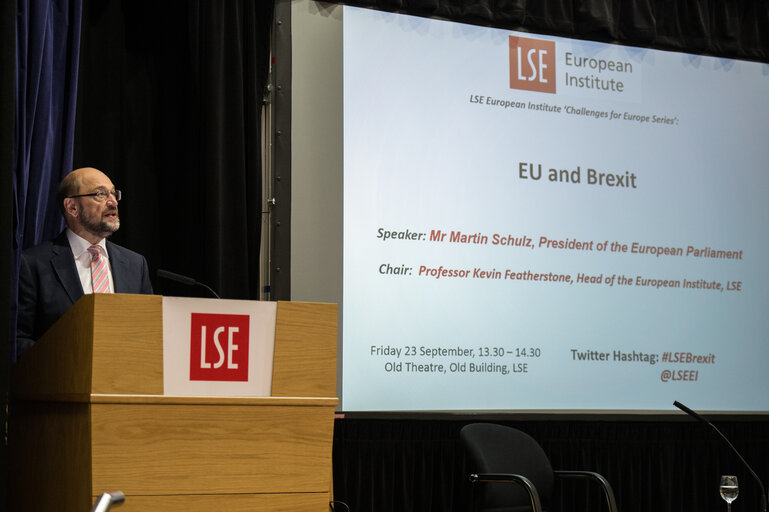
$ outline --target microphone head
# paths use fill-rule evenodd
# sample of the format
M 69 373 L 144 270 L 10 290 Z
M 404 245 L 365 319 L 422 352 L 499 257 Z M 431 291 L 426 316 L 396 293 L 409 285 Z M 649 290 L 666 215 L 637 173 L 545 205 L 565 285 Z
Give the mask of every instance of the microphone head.
M 193 286 L 198 284 L 196 280 L 192 278 L 161 269 L 157 269 L 157 277 L 168 279 L 179 282 L 184 284 Z
M 157 269 L 157 277 L 168 279 L 182 283 L 191 286 L 201 286 L 205 288 L 215 297 L 219 299 L 220 297 L 214 290 L 207 285 L 197 282 L 195 279 L 168 271 L 160 269 Z
M 704 423 L 708 424 L 709 422 L 704 418 L 697 413 L 678 401 L 674 401 L 673 405 L 681 410 L 687 414 Z

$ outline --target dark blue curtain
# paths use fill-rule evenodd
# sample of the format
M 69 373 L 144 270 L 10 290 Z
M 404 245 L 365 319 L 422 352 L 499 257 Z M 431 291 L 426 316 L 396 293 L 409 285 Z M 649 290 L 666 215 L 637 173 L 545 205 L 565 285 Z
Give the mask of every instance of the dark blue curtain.
M 17 0 L 16 45 L 16 145 L 14 155 L 13 191 L 14 199 L 14 224 L 11 287 L 11 338 L 10 354 L 15 357 L 15 339 L 18 273 L 21 250 L 54 237 L 64 227 L 55 199 L 58 183 L 72 168 L 74 132 L 82 0 Z

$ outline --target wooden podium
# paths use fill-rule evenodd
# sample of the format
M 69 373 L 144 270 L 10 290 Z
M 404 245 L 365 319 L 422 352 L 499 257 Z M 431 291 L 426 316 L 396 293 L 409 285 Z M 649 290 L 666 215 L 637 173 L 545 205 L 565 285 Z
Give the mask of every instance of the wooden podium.
M 327 511 L 331 492 L 331 455 L 336 389 L 337 306 L 333 304 L 278 302 L 277 309 L 271 398 L 163 396 L 162 297 L 118 294 L 84 295 L 21 359 L 12 369 L 9 445 L 12 459 L 10 491 L 13 511 L 87 512 L 102 492 L 125 492 L 125 503 L 114 508 L 121 511 Z

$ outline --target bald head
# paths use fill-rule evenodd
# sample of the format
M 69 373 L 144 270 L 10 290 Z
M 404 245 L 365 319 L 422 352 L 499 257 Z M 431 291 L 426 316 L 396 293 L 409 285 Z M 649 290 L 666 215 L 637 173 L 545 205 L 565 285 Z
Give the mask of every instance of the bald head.
M 83 184 L 83 177 L 94 177 L 106 179 L 108 181 L 110 180 L 106 175 L 97 169 L 90 167 L 75 169 L 67 174 L 60 184 L 57 194 L 57 202 L 61 212 L 66 216 L 64 202 L 65 198 L 83 193 L 87 193 L 90 191 L 81 191 Z
M 68 227 L 74 232 L 92 243 L 96 243 L 103 238 L 107 237 L 119 228 L 119 220 L 117 208 L 117 196 L 109 194 L 116 190 L 108 176 L 97 169 L 89 167 L 74 170 L 65 177 L 60 184 L 57 195 L 58 204 L 63 214 Z M 107 199 L 99 198 L 91 194 L 104 191 L 107 195 Z

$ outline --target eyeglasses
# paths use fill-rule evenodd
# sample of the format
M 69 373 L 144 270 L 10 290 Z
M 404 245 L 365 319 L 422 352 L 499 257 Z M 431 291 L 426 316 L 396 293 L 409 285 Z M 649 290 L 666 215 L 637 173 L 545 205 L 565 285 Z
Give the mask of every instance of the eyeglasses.
M 65 196 L 69 198 L 88 197 L 94 197 L 95 200 L 99 202 L 104 202 L 108 199 L 110 195 L 114 196 L 116 201 L 120 201 L 122 195 L 120 190 L 115 190 L 108 192 L 103 190 L 99 190 L 99 191 L 91 193 L 68 196 Z

